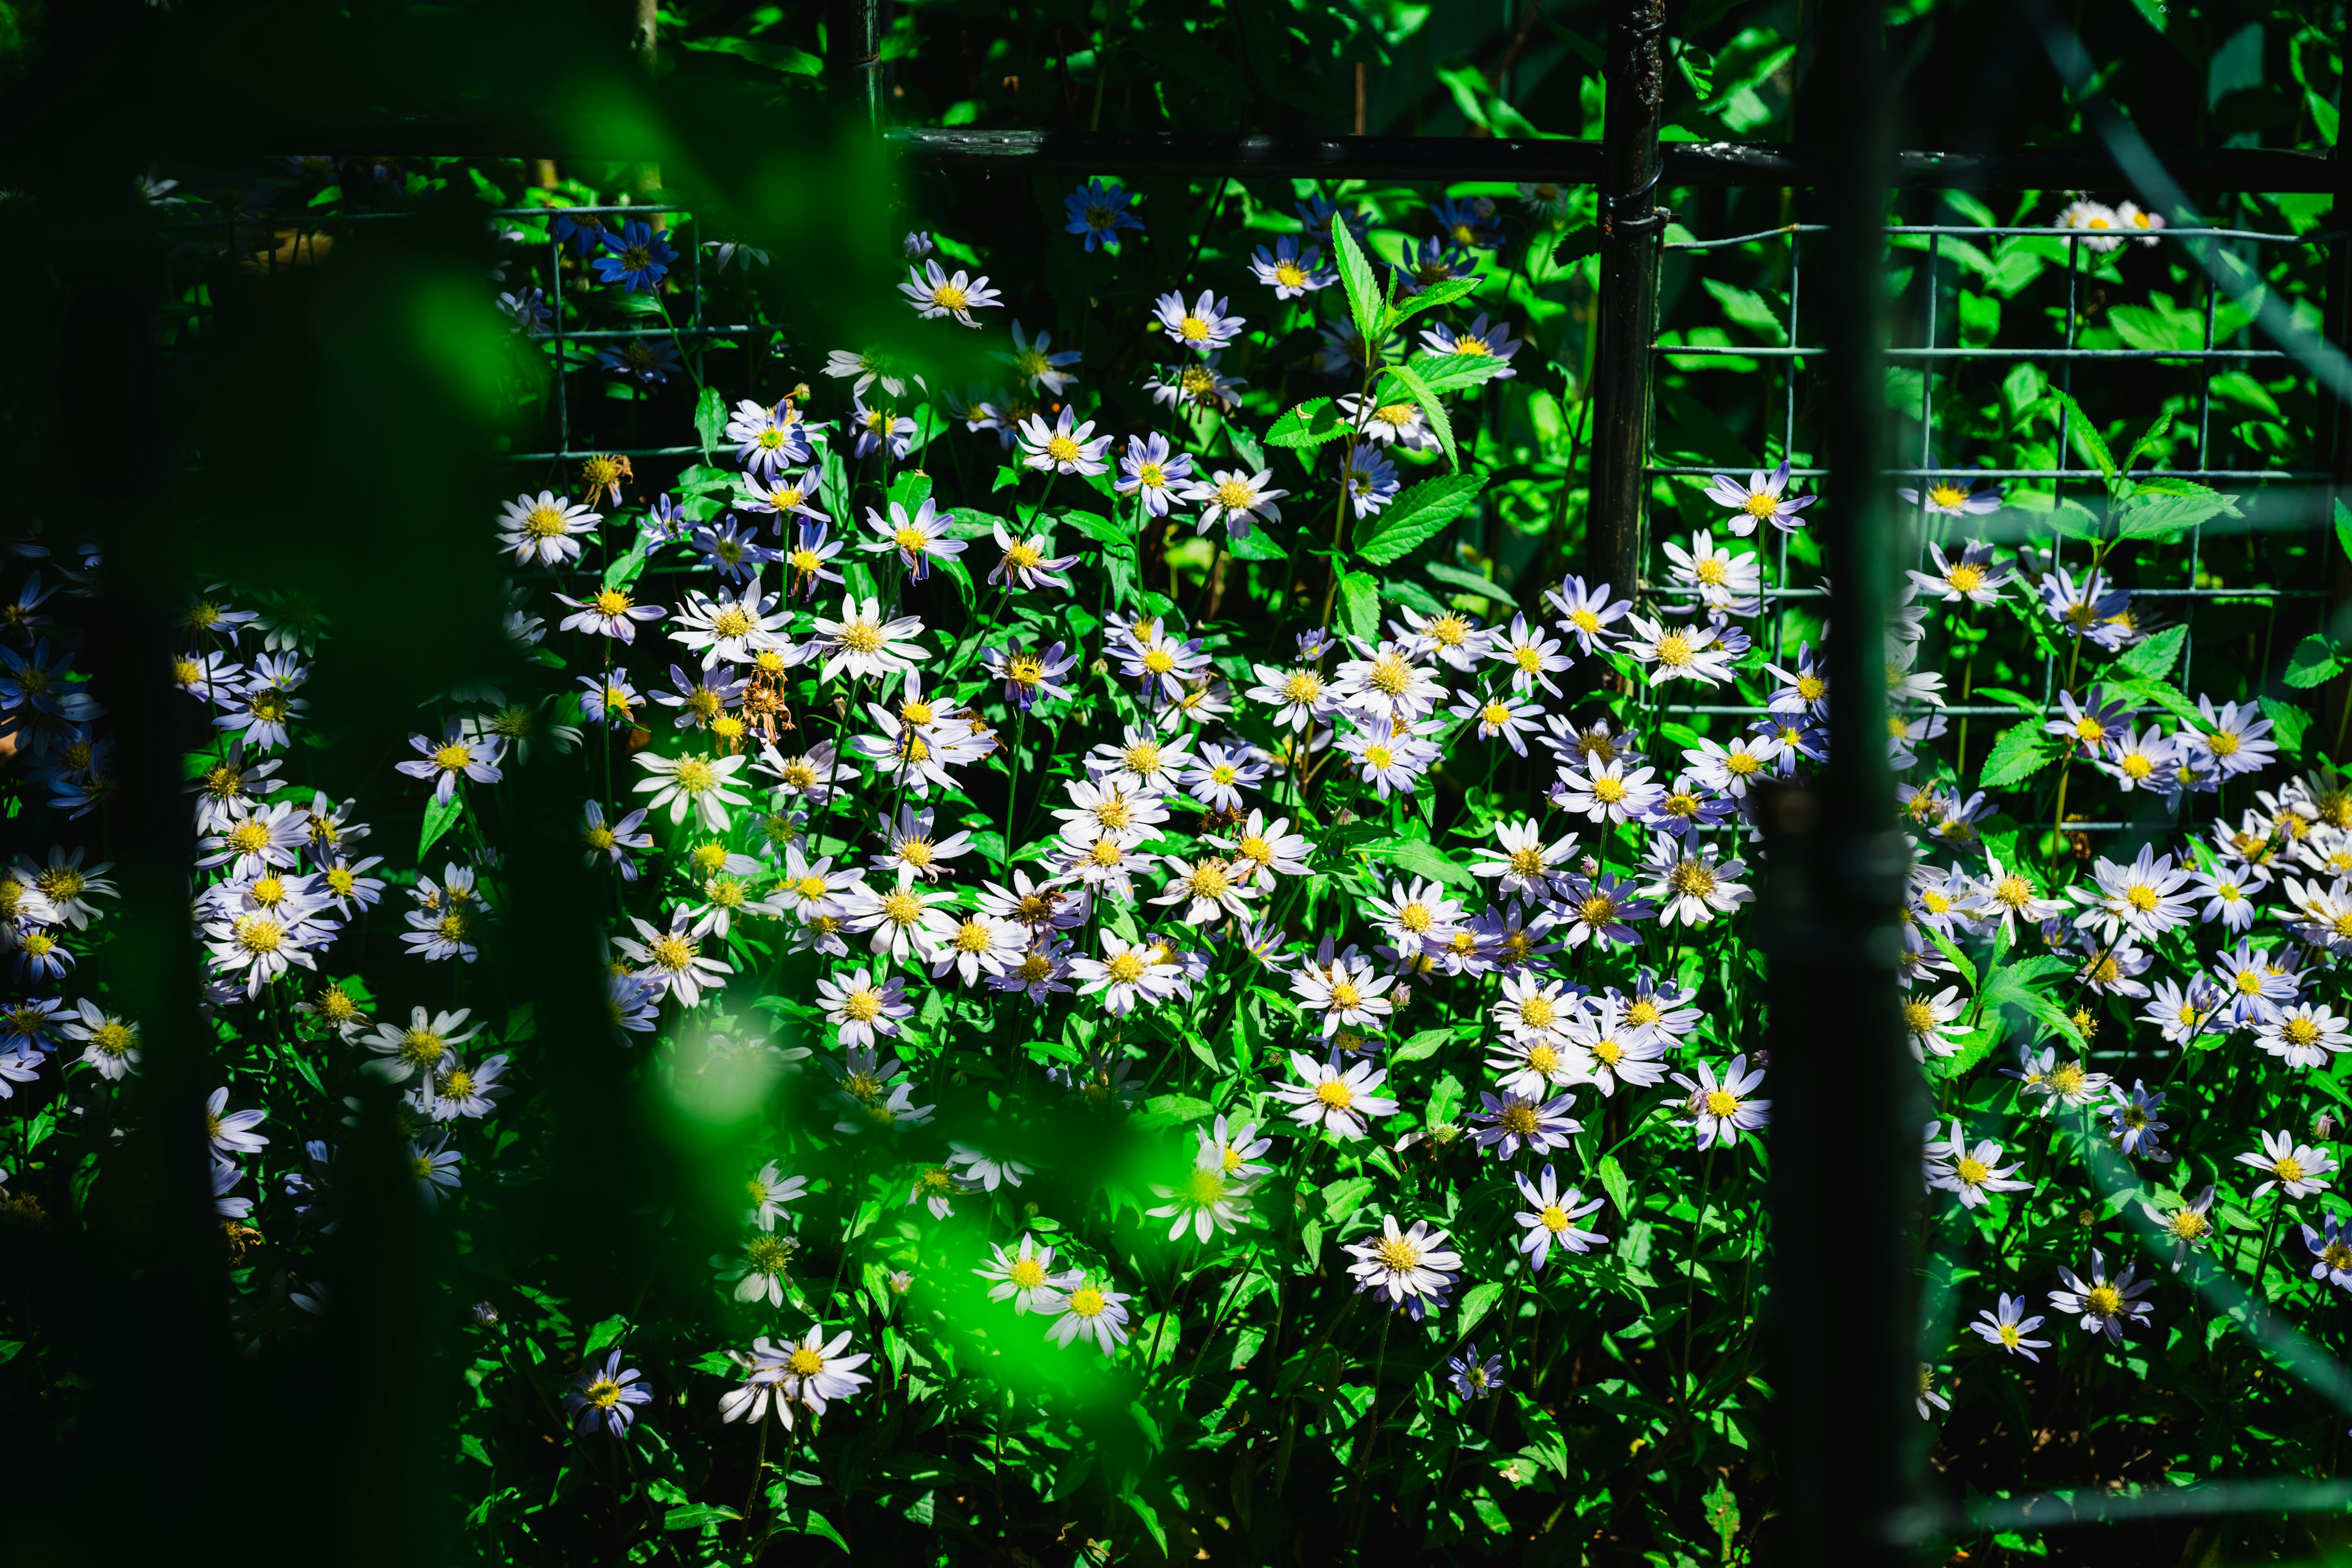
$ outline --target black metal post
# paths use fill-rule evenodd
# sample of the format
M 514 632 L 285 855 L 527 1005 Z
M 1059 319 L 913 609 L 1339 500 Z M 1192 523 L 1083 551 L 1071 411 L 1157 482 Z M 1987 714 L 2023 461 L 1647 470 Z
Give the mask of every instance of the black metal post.
M 1664 0 L 1616 0 L 1610 28 L 1599 222 L 1601 262 L 1594 365 L 1594 427 L 1584 567 L 1589 580 L 1612 584 L 1619 593 L 1633 598 L 1639 572 L 1660 239 L 1665 216 L 1652 196 L 1663 172 L 1659 145 L 1664 91 Z
M 1830 475 L 1813 526 L 1822 531 L 1831 572 L 1830 757 L 1816 791 L 1782 793 L 1766 803 L 1766 931 L 1770 942 L 1769 1063 L 1776 1123 L 1773 1135 L 1773 1343 L 1782 1495 L 1777 1561 L 1869 1568 L 1911 1562 L 1923 1530 L 1916 1492 L 1922 1426 L 1912 1407 L 1920 1362 L 1914 1258 L 1919 1134 L 1927 1102 L 1902 1030 L 1896 979 L 1906 846 L 1895 825 L 1887 754 L 1883 641 L 1894 573 L 1895 512 L 1881 475 L 1890 458 L 1881 352 L 1885 216 L 1891 160 L 1880 14 L 1873 0 L 1825 0 L 1803 113 L 1815 155 L 1831 175 L 1820 205 L 1830 229 L 1817 251 L 1827 363 L 1820 439 Z

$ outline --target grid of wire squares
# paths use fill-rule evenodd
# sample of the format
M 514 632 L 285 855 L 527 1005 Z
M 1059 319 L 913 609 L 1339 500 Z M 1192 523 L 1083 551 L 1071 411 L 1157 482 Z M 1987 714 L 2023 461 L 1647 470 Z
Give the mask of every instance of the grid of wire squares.
M 2168 365 L 2279 365 L 2295 357 L 2284 350 L 2216 341 L 2220 289 L 2203 275 L 2201 345 L 2194 350 L 2083 347 L 2078 341 L 2083 324 L 2084 230 L 2044 226 L 1963 226 L 1890 225 L 1889 249 L 1924 253 L 1928 272 L 1917 323 L 1920 342 L 1884 350 L 1890 364 L 1921 366 L 1915 462 L 1886 470 L 1887 479 L 1922 493 L 1936 480 L 2047 483 L 2055 502 L 2071 486 L 2102 487 L 2099 470 L 2083 466 L 2032 468 L 1937 466 L 1937 369 L 1970 361 L 2033 363 L 2062 390 L 2073 394 L 2075 365 L 2086 362 L 2132 362 Z M 1947 237 L 1983 246 L 2010 237 L 2047 237 L 2062 242 L 2065 257 L 2066 299 L 2062 343 L 2049 347 L 1968 346 L 1945 342 L 1959 314 L 1945 300 L 1968 285 L 1965 268 L 1944 267 Z M 1824 232 L 1821 225 L 1792 225 L 1721 238 L 1669 240 L 1666 249 L 1699 257 L 1755 245 L 1785 244 L 1787 289 L 1783 345 L 1653 343 L 1654 358 L 1667 362 L 1714 358 L 1765 362 L 1777 368 L 1781 454 L 1796 450 L 1801 378 L 1826 351 L 1802 345 L 1799 337 L 1801 272 L 1805 237 Z M 2193 466 L 2143 469 L 2141 477 L 2187 479 L 2242 495 L 2273 486 L 2333 482 L 2330 472 L 2269 466 L 2215 466 L 2210 374 L 2199 385 Z M 2187 534 L 2187 582 L 2179 586 L 2132 587 L 2133 598 L 2158 600 L 2261 605 L 2326 597 L 2318 588 L 2200 585 L 2203 524 Z M 2336 233 L 2289 234 L 2226 227 L 2178 227 L 2134 237 L 2171 246 L 2230 242 L 2257 247 L 2315 247 L 2342 237 Z M 1771 577 L 1760 595 L 1772 602 L 1825 597 L 1820 586 L 1791 585 L 1787 535 L 1779 535 Z M 2006 705 L 1953 702 L 1940 710 L 1950 719 L 2017 719 L 2019 710 Z M 1750 717 L 1769 711 L 1756 705 L 1664 704 L 1660 712 Z M 1653 478 L 1697 479 L 1722 471 L 1717 468 L 1656 462 L 1654 451 L 1644 471 Z M 2054 659 L 2042 659 L 2041 702 L 2052 713 L 2058 680 Z M 1923 503 L 1913 506 L 1918 565 L 1933 532 Z M 1777 612 L 1769 617 L 1774 661 L 1781 663 L 1786 626 Z M 2046 547 L 2046 570 L 2065 565 L 2064 538 L 2053 536 Z M 2069 410 L 2061 410 L 2056 446 L 2063 464 L 2070 451 Z M 2117 822 L 2069 821 L 2070 831 L 2116 831 L 2132 825 Z M 1694 595 L 1696 591 L 1663 584 L 1649 589 L 1658 598 Z M 2193 629 L 2184 647 L 2181 679 L 2186 681 L 2195 652 Z M 1819 479 L 1825 469 L 1795 466 L 1792 479 Z M 1778 457 L 1756 464 L 1770 469 Z

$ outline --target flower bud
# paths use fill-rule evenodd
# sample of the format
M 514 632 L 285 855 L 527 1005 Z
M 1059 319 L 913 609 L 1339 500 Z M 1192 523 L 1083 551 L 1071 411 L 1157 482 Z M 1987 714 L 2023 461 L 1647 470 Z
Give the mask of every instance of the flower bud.
M 499 1314 L 492 1303 L 486 1300 L 476 1302 L 470 1310 L 475 1326 L 484 1329 L 495 1327 L 499 1322 Z

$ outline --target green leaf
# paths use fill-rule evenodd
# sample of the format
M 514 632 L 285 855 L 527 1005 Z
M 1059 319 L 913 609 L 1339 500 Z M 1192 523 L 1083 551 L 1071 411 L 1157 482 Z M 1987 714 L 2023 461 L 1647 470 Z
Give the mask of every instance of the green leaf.
M 1435 393 L 1444 394 L 1479 385 L 1503 374 L 1508 367 L 1505 362 L 1489 354 L 1434 353 L 1419 354 L 1407 365 L 1388 367 L 1383 374 L 1392 374 L 1408 370 Z M 1385 395 L 1376 397 L 1376 404 L 1388 401 Z
M 1416 314 L 1468 296 L 1477 290 L 1483 280 L 1475 276 L 1443 279 L 1425 288 L 1407 300 L 1391 308 L 1387 316 L 1386 330 L 1392 331 Z
M 1451 423 L 1440 395 L 1411 366 L 1390 366 L 1384 374 L 1394 377 L 1407 391 L 1421 409 L 1452 463 L 1458 468 L 1460 460 Z
M 1462 591 L 1483 595 L 1492 604 L 1507 605 L 1512 602 L 1508 593 L 1488 578 L 1446 562 L 1432 561 L 1424 563 L 1423 570 L 1433 579 Z
M 2142 454 L 2154 448 L 2170 429 L 2174 421 L 2170 410 L 2159 414 L 2146 431 L 2137 439 L 2121 462 L 2121 468 L 2128 473 Z
M 1771 343 L 1785 343 L 1785 326 L 1781 312 L 1761 295 L 1710 276 L 1702 279 L 1702 283 L 1721 307 L 1730 321 L 1764 335 Z
M 2341 549 L 2348 560 L 2352 558 L 2352 508 L 2348 508 L 2344 500 L 2338 500 L 2334 507 L 2334 528 Z
M 1253 527 L 1248 533 L 1226 540 L 1225 547 L 1232 555 L 1244 560 L 1268 561 L 1287 559 L 1287 552 L 1262 527 Z
M 1384 321 L 1384 309 L 1374 270 L 1348 228 L 1342 215 L 1335 214 L 1331 225 L 1333 252 L 1354 323 L 1366 346 L 1375 350 L 1385 335 L 1379 331 Z
M 2052 395 L 2069 412 L 2068 433 L 2070 441 L 2080 454 L 2092 463 L 2110 481 L 2117 476 L 2117 465 L 2098 428 L 2070 394 L 2061 390 L 2053 390 Z
M 2194 723 L 2201 721 L 2199 710 L 2178 687 L 2168 681 L 2141 678 L 2126 678 L 2103 682 L 2149 702 L 2153 702 L 2184 722 Z
M 1349 635 L 1369 640 L 1376 637 L 1379 631 L 1380 602 L 1377 580 L 1368 574 L 1349 571 L 1341 579 L 1341 593 L 1344 626 Z
M 436 797 L 427 801 L 421 831 L 418 856 L 420 862 L 436 842 L 454 827 L 463 814 L 464 799 L 462 792 L 453 792 L 446 803 Z
M 888 490 L 888 500 L 909 515 L 915 513 L 932 493 L 932 482 L 927 472 L 907 468 L 892 479 Z
M 1382 578 L 1379 585 L 1383 599 L 1429 616 L 1438 616 L 1445 613 L 1446 606 L 1437 596 L 1420 584 L 1410 579 Z
M 2313 715 L 2302 708 L 2265 696 L 2258 700 L 2262 710 L 2273 724 L 2273 736 L 2279 747 L 2293 761 L 2300 763 L 2307 732 L 2313 721 Z
M 715 386 L 704 385 L 698 395 L 693 418 L 706 460 L 712 456 L 714 447 L 724 430 L 727 421 L 726 401 Z
M 2168 678 L 2188 641 L 2188 627 L 2183 625 L 2166 629 L 2133 646 L 2116 658 L 2112 668 L 2134 676 L 2160 679 Z
M 593 1325 L 580 1353 L 583 1359 L 609 1347 L 618 1342 L 627 1331 L 628 1325 L 625 1317 L 616 1314 Z
M 1129 530 L 1110 519 L 1086 511 L 1069 510 L 1058 514 L 1058 520 L 1108 548 L 1132 554 L 1135 549 L 1135 537 Z
M 690 1504 L 668 1509 L 665 1515 L 665 1530 L 698 1529 L 705 1525 L 739 1521 L 743 1517 L 733 1509 L 722 1505 Z
M 1356 1214 L 1375 1186 L 1374 1177 L 1360 1175 L 1335 1180 L 1319 1189 L 1324 1204 L 1324 1217 L 1331 1224 L 1342 1224 Z
M 2284 679 L 2290 686 L 2305 689 L 2320 686 L 2344 671 L 2352 662 L 2344 648 L 2324 634 L 2313 634 L 2303 638 L 2293 651 Z
M 1393 1063 L 1423 1059 L 1433 1055 L 1454 1037 L 1450 1027 L 1421 1031 L 1395 1047 L 1389 1054 L 1389 1062 Z
M 1354 554 L 1373 565 L 1390 564 L 1436 534 L 1465 510 L 1479 493 L 1485 482 L 1482 475 L 1456 473 L 1422 481 L 1400 492 L 1379 516 L 1372 531 L 1357 542 Z
M 1459 1079 L 1450 1073 L 1442 1074 L 1433 1088 L 1424 1112 L 1427 1124 L 1433 1127 L 1445 1125 L 1453 1120 L 1453 1114 L 1464 1100 L 1465 1089 Z
M 1923 923 L 1917 928 L 1926 933 L 1961 975 L 1973 993 L 1979 986 L 1979 977 L 1975 965 L 1948 936 L 1932 927 Z
M 1297 449 L 1312 447 L 1349 434 L 1349 426 L 1331 397 L 1317 397 L 1295 406 L 1277 418 L 1265 438 L 1267 445 Z
M 1263 471 L 1266 467 L 1265 452 L 1256 440 L 1239 426 L 1229 423 L 1224 426 L 1225 436 L 1236 457 L 1253 472 Z
M 2065 1007 L 2049 996 L 2031 987 L 2029 981 L 2074 967 L 2067 960 L 2043 957 L 1994 969 L 1987 977 L 1979 998 L 1988 1016 L 1996 1015 L 2004 1005 L 2014 1005 L 2036 1018 L 2080 1047 L 2084 1043 Z
M 1501 1281 L 1485 1281 L 1472 1288 L 1462 1299 L 1454 1331 L 1457 1336 L 1469 1334 L 1503 1298 L 1507 1286 Z
M 1475 877 L 1425 840 L 1396 837 L 1362 846 L 1362 854 L 1414 875 L 1435 879 L 1465 889 L 1478 886 Z
M 1170 1555 L 1168 1536 L 1155 1510 L 1139 1494 L 1130 1491 L 1121 1494 L 1121 1499 L 1142 1522 L 1157 1546 L 1161 1558 L 1166 1559 Z
M 632 546 L 609 563 L 603 575 L 602 585 L 604 589 L 625 590 L 630 587 L 642 573 L 657 536 L 650 531 L 641 531 Z
M 1979 787 L 1989 791 L 2012 787 L 2060 757 L 2064 743 L 2057 737 L 2043 733 L 2039 721 L 2029 721 L 2004 731 L 1996 740 L 1980 771 Z
M 1623 1167 L 1613 1153 L 1601 1159 L 1597 1169 L 1597 1175 L 1613 1208 L 1621 1217 L 1630 1219 L 1634 1212 L 1636 1200 L 1633 1185 Z
M 1181 1094 L 1157 1096 L 1145 1103 L 1143 1115 L 1138 1119 L 1141 1125 L 1158 1127 L 1179 1125 L 1206 1118 L 1214 1113 L 1214 1106 L 1209 1101 Z
M 2168 541 L 2214 517 L 2223 515 L 2241 515 L 2235 499 L 2218 494 L 2203 495 L 2158 495 L 2136 499 L 2120 511 L 2117 518 L 2117 536 L 2122 539 Z

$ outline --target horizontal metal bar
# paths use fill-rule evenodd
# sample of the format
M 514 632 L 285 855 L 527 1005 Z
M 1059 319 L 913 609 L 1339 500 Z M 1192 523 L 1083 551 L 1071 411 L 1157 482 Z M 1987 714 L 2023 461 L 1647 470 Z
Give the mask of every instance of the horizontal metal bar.
M 775 328 L 747 325 L 720 325 L 697 326 L 682 324 L 674 328 L 657 323 L 649 330 L 604 329 L 583 331 L 566 330 L 561 335 L 565 342 L 619 341 L 675 336 L 684 338 L 779 330 Z M 551 328 L 531 334 L 537 338 L 552 340 L 558 335 Z
M 1438 181 L 1486 180 L 1591 184 L 1602 173 L 1601 142 L 1562 138 L 1083 134 L 1055 132 L 903 128 L 887 132 L 886 139 L 915 166 L 938 170 L 1077 174 L 1276 176 Z M 1896 178 L 1903 183 L 1937 183 L 1973 189 L 2066 189 L 2117 183 L 2118 168 L 2103 149 L 2087 146 L 1982 154 L 1916 151 L 1895 154 Z M 2183 185 L 2264 192 L 2333 193 L 2340 181 L 2339 168 L 2326 153 L 2276 149 L 2180 149 L 2165 153 L 2168 170 Z M 1766 143 L 1671 142 L 1663 145 L 1664 185 L 1812 185 L 1822 183 L 1825 168 L 1800 149 Z
M 644 448 L 610 448 L 503 454 L 499 455 L 502 460 L 512 462 L 542 461 L 583 461 L 593 457 L 667 457 L 702 454 L 703 448 L 698 445 Z
M 1885 478 L 2031 479 L 2103 480 L 2103 474 L 2092 469 L 1912 468 L 1894 468 L 1878 470 Z M 2138 477 L 2253 482 L 2287 480 L 2334 481 L 2334 473 L 2321 470 L 2177 469 L 2138 470 Z M 1684 477 L 1711 477 L 1727 472 L 1725 466 L 1649 465 L 1645 470 L 1653 475 Z M 1826 470 L 1816 468 L 1791 468 L 1790 479 L 1824 478 Z
M 2279 599 L 2324 598 L 2331 596 L 2324 590 L 2247 586 L 2242 587 L 2189 588 L 2132 587 L 2125 590 L 2134 597 L 2188 598 L 2266 603 Z M 1817 588 L 1763 587 L 1740 598 L 1786 600 L 1827 597 L 1825 589 Z M 1692 584 L 1672 583 L 1644 584 L 1652 597 L 1688 599 L 1706 591 Z
M 1925 360 L 2067 360 L 2147 361 L 2285 360 L 2294 357 L 2284 351 L 2232 349 L 2159 351 L 2132 349 L 2033 348 L 1887 347 L 1880 351 L 1886 358 Z M 1653 353 L 1700 357 L 1737 357 L 1759 359 L 1793 359 L 1822 356 L 1827 351 L 1820 347 L 1752 347 L 1654 343 Z
M 2098 237 L 2117 241 L 2155 238 L 2239 238 L 2267 242 L 2313 244 L 2328 243 L 2344 237 L 2341 231 L 2316 231 L 2305 234 L 2208 227 L 2169 227 L 2155 231 L 2116 231 Z M 1893 225 L 1885 231 L 1891 235 L 1943 236 L 1980 238 L 2039 236 L 2085 238 L 2094 237 L 2086 230 L 2051 226 Z M 1666 241 L 1663 247 L 1669 250 L 1706 250 L 1803 234 L 1826 232 L 1822 225 L 1790 224 L 1738 236 L 1706 240 Z

